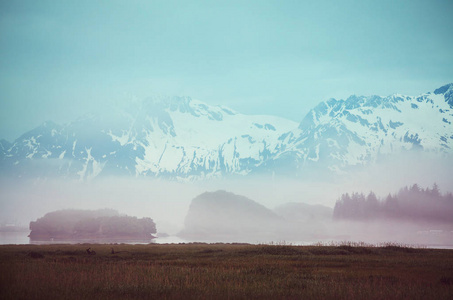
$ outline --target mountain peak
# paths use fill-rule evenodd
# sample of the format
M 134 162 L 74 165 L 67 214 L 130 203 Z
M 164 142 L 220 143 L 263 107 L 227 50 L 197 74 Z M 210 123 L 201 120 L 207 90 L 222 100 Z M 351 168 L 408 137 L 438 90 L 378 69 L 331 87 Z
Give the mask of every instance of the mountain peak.
M 155 97 L 150 97 L 143 100 L 142 105 L 145 109 L 168 109 L 171 111 L 175 111 L 180 110 L 178 111 L 185 112 L 190 110 L 190 104 L 192 100 L 190 97 L 186 97 L 182 96 L 183 97 L 175 96 L 170 97 L 168 96 L 153 96 Z
M 434 89 L 434 94 L 438 95 L 439 94 L 444 94 L 453 89 L 453 83 L 448 83 L 450 84 L 447 84 L 435 90 Z
M 12 145 L 10 142 L 4 139 L 1 139 L 0 142 L 0 154 L 4 154 Z
M 449 83 L 439 88 L 434 91 L 434 94 L 438 95 L 443 94 L 444 96 L 445 102 L 448 103 L 451 108 L 453 108 L 453 83 Z
M 48 127 L 52 128 L 60 126 L 59 125 L 52 121 L 50 120 L 45 121 L 42 125 L 44 127 Z
M 142 108 L 151 115 L 155 115 L 163 112 L 168 113 L 177 112 L 185 114 L 190 114 L 196 117 L 204 116 L 211 120 L 221 121 L 224 115 L 237 115 L 238 113 L 231 109 L 223 106 L 214 105 L 210 105 L 204 102 L 187 97 L 182 97 L 174 96 L 172 97 L 158 97 L 148 98 L 142 102 Z

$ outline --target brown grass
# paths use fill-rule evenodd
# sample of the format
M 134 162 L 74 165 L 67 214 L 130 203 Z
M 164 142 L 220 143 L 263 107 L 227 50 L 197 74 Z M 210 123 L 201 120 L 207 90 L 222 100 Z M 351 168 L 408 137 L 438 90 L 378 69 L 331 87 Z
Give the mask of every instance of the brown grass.
M 303 299 L 453 299 L 453 250 L 418 249 L 395 245 L 380 247 L 359 247 L 350 245 L 324 246 L 210 244 L 152 245 L 35 245 L 0 246 L 0 299 Z M 88 255 L 84 250 L 89 247 L 96 251 L 97 255 Z M 111 246 L 119 254 L 111 254 Z

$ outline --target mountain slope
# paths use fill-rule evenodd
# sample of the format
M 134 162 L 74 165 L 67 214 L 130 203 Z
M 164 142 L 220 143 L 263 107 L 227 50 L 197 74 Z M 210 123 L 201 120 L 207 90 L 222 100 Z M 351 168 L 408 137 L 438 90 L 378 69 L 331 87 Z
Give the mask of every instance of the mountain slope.
M 405 96 L 398 94 L 386 97 L 373 96 L 365 97 L 352 96 L 345 100 L 339 100 L 331 99 L 321 103 L 307 114 L 297 129 L 289 132 L 280 137 L 282 151 L 275 156 L 273 164 L 277 165 L 289 160 L 293 162 L 293 166 L 306 169 L 311 166 L 324 167 L 339 173 L 346 171 L 352 167 L 363 166 L 375 161 L 384 156 L 407 151 L 423 151 L 444 154 L 451 154 L 453 146 L 453 84 L 449 84 L 438 89 L 432 93 L 423 94 L 417 97 Z
M 453 84 L 448 84 L 428 93 L 415 97 L 396 94 L 387 97 L 373 96 L 352 96 L 345 100 L 332 99 L 322 102 L 310 111 L 299 124 L 289 120 L 273 116 L 244 115 L 223 106 L 212 106 L 187 97 L 148 99 L 123 109 L 106 108 L 102 113 L 85 115 L 71 123 L 62 126 L 49 121 L 23 135 L 12 143 L 2 140 L 0 144 L 0 165 L 2 174 L 23 177 L 44 177 L 55 176 L 85 180 L 101 176 L 123 175 L 130 176 L 146 176 L 186 180 L 255 174 L 281 174 L 287 176 L 311 176 L 317 172 L 321 174 L 341 174 L 373 163 L 385 157 L 410 151 L 428 152 L 437 155 L 451 155 L 453 147 Z
M 197 177 L 217 177 L 227 174 L 247 174 L 270 156 L 275 149 L 279 135 L 298 126 L 295 122 L 272 116 L 246 116 L 225 107 L 208 105 L 190 98 L 173 97 L 175 98 L 149 99 L 125 110 L 112 110 L 96 115 L 87 115 L 63 127 L 49 121 L 21 136 L 3 153 L 3 162 L 13 170 L 16 175 L 46 176 L 54 175 L 87 179 L 102 175 L 154 176 L 181 179 Z

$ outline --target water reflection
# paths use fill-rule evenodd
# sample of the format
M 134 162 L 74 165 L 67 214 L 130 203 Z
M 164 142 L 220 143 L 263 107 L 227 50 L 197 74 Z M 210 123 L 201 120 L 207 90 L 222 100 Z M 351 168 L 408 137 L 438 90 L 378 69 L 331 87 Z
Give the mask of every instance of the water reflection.
M 147 240 L 136 240 L 114 239 L 108 239 L 96 240 L 92 239 L 80 240 L 43 240 L 39 241 L 35 240 L 30 240 L 29 236 L 29 231 L 23 232 L 0 232 L 0 245 L 17 244 L 32 244 L 37 245 L 60 244 L 81 244 L 85 243 L 90 244 L 174 244 L 198 242 L 198 241 L 185 240 L 176 236 L 168 236 Z M 269 241 L 265 242 L 248 242 L 251 244 L 262 244 L 285 245 L 301 246 L 306 245 L 313 245 L 315 242 L 289 241 Z M 436 249 L 453 249 L 453 245 L 428 244 L 424 247 Z M 221 242 L 223 241 L 204 241 L 202 242 L 211 243 Z M 323 244 L 328 244 L 330 241 L 325 240 Z
M 67 240 L 56 240 L 52 239 L 48 240 L 31 240 L 28 236 L 30 232 L 28 231 L 23 231 L 19 232 L 0 232 L 0 245 L 13 244 L 32 244 L 36 245 L 59 244 L 81 244 L 85 243 L 92 244 L 122 244 L 120 243 L 129 244 L 148 244 L 152 243 L 161 244 L 167 244 L 186 243 L 189 242 L 178 237 L 173 236 L 163 237 L 151 239 L 111 239 L 113 238 L 105 239 L 89 239 Z
M 155 243 L 155 241 L 150 239 L 151 240 L 147 240 L 139 239 L 141 240 L 117 239 L 89 239 L 67 240 L 53 240 L 55 239 L 47 240 L 35 240 L 29 239 L 29 241 L 27 244 L 41 245 L 62 244 L 146 244 Z

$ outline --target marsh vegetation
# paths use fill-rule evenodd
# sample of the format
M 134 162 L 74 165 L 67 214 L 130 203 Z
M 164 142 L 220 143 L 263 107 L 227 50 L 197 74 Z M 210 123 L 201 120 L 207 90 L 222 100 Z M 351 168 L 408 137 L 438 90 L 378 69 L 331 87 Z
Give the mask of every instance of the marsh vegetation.
M 12 245 L 0 247 L 0 298 L 5 299 L 204 299 L 358 299 L 451 299 L 453 295 L 453 250 L 420 249 L 391 244 L 375 246 L 343 243 L 328 245 L 304 246 L 277 245 L 221 244 L 202 244 L 194 243 L 173 245 L 128 245 L 124 244 L 106 245 Z M 97 254 L 87 254 L 88 247 Z

